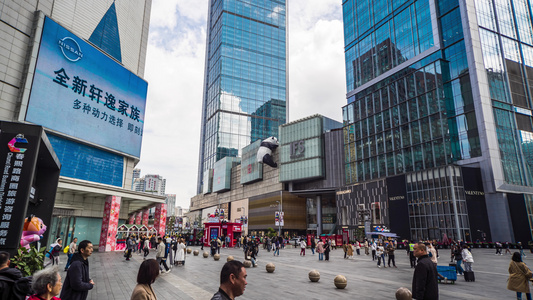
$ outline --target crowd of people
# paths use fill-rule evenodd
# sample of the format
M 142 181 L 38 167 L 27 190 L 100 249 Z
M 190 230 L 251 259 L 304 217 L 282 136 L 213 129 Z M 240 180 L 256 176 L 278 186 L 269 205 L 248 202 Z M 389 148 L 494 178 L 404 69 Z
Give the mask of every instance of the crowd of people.
M 44 269 L 35 273 L 29 278 L 23 277 L 19 269 L 9 267 L 10 261 L 9 253 L 0 251 L 0 300 L 9 299 L 28 299 L 32 300 L 47 299 L 66 299 L 83 300 L 87 299 L 88 293 L 95 285 L 89 274 L 89 258 L 93 252 L 93 244 L 86 239 L 78 244 L 75 237 L 67 247 L 62 248 L 63 242 L 59 237 L 50 246 L 43 264 Z M 378 268 L 396 268 L 395 256 L 400 242 L 406 250 L 411 266 L 414 270 L 411 290 L 401 287 L 396 293 L 396 299 L 438 299 L 439 295 L 438 281 L 446 278 L 437 272 L 438 259 L 442 256 L 443 249 L 438 249 L 435 241 L 413 242 L 390 239 L 365 239 L 352 241 L 342 241 L 343 258 L 349 260 L 357 256 L 365 255 L 375 261 Z M 131 299 L 158 299 L 152 285 L 159 275 L 169 273 L 173 266 L 185 265 L 186 249 L 186 239 L 176 236 L 132 236 L 126 238 L 124 256 L 129 261 L 134 253 L 144 256 L 137 275 L 137 284 L 132 292 Z M 219 289 L 212 299 L 232 299 L 244 293 L 247 275 L 243 264 L 238 261 L 225 263 L 221 273 Z M 279 250 L 289 245 L 288 240 L 278 236 L 261 238 L 249 236 L 241 236 L 234 247 L 242 247 L 244 256 L 243 261 L 250 261 L 254 268 L 258 265 L 259 250 L 262 244 L 265 250 L 279 256 Z M 517 299 L 521 299 L 523 294 L 531 300 L 529 282 L 533 277 L 533 273 L 522 260 L 525 255 L 521 246 L 517 252 L 512 253 L 509 269 L 508 290 L 516 292 Z M 316 239 L 303 236 L 291 239 L 300 250 L 300 256 L 306 256 L 306 249 L 311 249 L 311 255 L 318 254 L 318 260 L 330 261 L 329 253 L 338 247 L 333 239 Z M 457 275 L 462 275 L 473 271 L 474 257 L 467 243 L 461 241 L 450 243 L 450 265 L 454 265 Z M 231 245 L 223 236 L 209 240 L 211 255 L 219 254 L 221 248 L 226 248 Z M 66 275 L 63 285 L 58 269 L 59 261 L 59 254 L 62 249 L 67 254 L 68 260 L 65 267 Z M 496 255 L 504 255 L 500 250 L 509 248 L 501 243 L 496 249 Z M 155 259 L 146 259 L 151 248 L 155 251 Z

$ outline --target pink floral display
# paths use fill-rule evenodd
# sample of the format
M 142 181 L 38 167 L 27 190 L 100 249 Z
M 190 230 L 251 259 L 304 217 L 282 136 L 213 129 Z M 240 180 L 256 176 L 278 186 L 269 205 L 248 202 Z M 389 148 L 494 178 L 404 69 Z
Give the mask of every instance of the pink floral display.
M 116 238 L 119 216 L 120 209 L 121 197 L 117 196 L 107 196 L 104 208 L 104 211 L 102 223 L 102 229 L 100 237 L 99 248 L 99 252 L 110 251 L 114 251 L 116 246 Z
M 129 217 L 128 224 L 132 225 L 130 224 L 134 224 L 134 222 L 136 219 L 136 214 L 138 213 L 134 213 Z
M 142 225 L 144 225 L 148 226 L 149 215 L 149 211 L 148 209 L 143 211 L 142 212 Z
M 163 236 L 165 235 L 166 227 L 166 223 L 167 209 L 166 204 L 157 204 L 156 206 L 154 218 L 154 227 L 156 231 L 157 231 L 159 236 Z

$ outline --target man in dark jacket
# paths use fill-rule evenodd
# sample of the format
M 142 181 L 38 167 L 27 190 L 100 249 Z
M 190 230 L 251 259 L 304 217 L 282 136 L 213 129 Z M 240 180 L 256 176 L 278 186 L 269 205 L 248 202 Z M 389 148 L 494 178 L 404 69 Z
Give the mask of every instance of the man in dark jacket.
M 9 267 L 10 261 L 10 254 L 4 251 L 0 251 L 0 300 L 6 300 L 25 299 L 25 296 L 30 292 L 31 288 L 31 277 L 22 277 L 22 272 L 18 269 Z
M 85 300 L 88 295 L 88 291 L 92 289 L 95 284 L 89 275 L 89 266 L 88 257 L 93 253 L 93 246 L 91 242 L 85 239 L 84 241 L 80 242 L 78 250 L 79 252 L 74 254 L 72 258 L 72 262 L 64 282 L 60 297 L 61 299 L 78 300 Z
M 243 294 L 247 283 L 247 273 L 245 268 L 243 264 L 238 261 L 234 260 L 226 263 L 223 267 L 221 271 L 220 278 L 220 284 L 218 292 L 214 294 L 211 300 L 231 300 Z
M 422 243 L 418 243 L 414 245 L 414 256 L 419 259 L 415 268 L 412 284 L 412 289 L 413 299 L 424 300 L 439 300 L 438 291 L 437 272 L 435 264 L 431 260 L 428 255 L 426 246 Z

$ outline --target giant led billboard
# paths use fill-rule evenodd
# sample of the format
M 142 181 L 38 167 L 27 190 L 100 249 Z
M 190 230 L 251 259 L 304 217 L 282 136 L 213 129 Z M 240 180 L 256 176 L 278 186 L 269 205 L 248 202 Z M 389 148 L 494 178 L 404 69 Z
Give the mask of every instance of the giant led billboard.
M 139 157 L 141 148 L 147 90 L 147 82 L 134 74 L 112 59 L 50 19 L 46 17 L 44 23 L 40 46 L 25 120 L 64 134 Z

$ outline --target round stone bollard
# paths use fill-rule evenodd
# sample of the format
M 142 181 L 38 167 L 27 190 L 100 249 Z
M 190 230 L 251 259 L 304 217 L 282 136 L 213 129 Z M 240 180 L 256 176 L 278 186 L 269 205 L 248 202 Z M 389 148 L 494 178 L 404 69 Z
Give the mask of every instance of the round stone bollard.
M 192 253 L 192 249 L 190 248 L 185 249 L 187 250 L 187 254 L 191 254 Z
M 218 261 L 220 258 L 220 254 L 215 254 L 213 257 L 215 261 Z
M 204 258 L 208 258 L 209 254 L 206 250 L 204 253 L 203 251 L 203 256 Z
M 243 263 L 246 268 L 250 268 L 252 266 L 252 262 L 250 260 L 247 260 L 243 261 Z
M 234 259 L 234 257 L 230 255 L 230 256 L 227 257 L 227 262 L 235 260 Z
M 345 276 L 341 275 L 337 275 L 334 280 L 334 282 L 335 286 L 339 289 L 343 289 L 345 288 L 347 284 L 347 280 Z
M 198 256 L 199 254 L 199 250 L 194 250 L 193 254 L 195 255 L 193 256 Z
M 268 263 L 266 266 L 266 271 L 269 273 L 273 273 L 275 270 L 275 265 L 272 263 Z
M 314 282 L 318 282 L 320 278 L 320 274 L 319 271 L 316 270 L 312 270 L 310 271 L 308 276 L 309 276 L 310 281 Z

